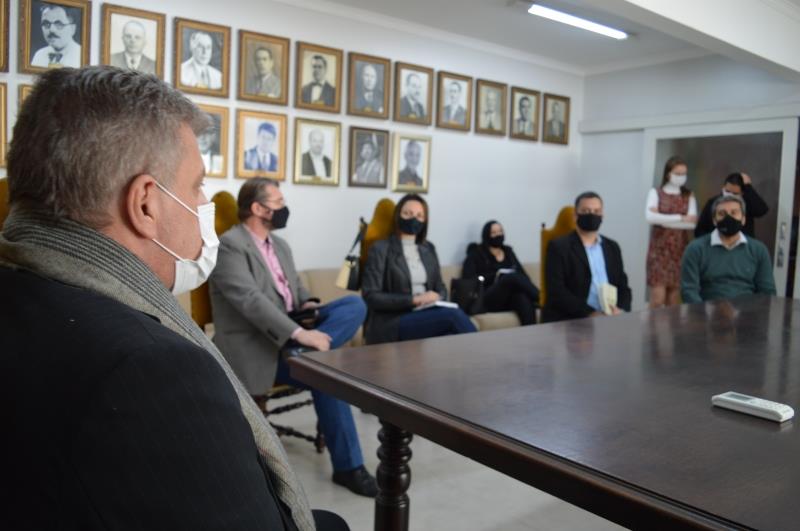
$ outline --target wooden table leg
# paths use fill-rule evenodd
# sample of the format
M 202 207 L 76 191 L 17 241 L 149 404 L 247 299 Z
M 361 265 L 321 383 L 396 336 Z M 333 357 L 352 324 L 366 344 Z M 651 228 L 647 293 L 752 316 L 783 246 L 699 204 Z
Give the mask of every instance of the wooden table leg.
M 411 472 L 408 463 L 411 459 L 412 453 L 409 444 L 412 439 L 412 434 L 389 423 L 381 420 L 382 428 L 379 432 L 378 437 L 381 443 L 377 453 L 380 460 L 376 475 L 379 492 L 375 502 L 375 531 L 407 531 L 409 527 L 409 499 L 406 493 L 411 481 Z

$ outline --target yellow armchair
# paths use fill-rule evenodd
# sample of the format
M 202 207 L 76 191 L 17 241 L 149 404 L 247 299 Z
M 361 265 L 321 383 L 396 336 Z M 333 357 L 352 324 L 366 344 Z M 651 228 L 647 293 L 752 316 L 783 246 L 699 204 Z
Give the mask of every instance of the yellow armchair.
M 540 306 L 544 307 L 546 300 L 546 265 L 547 249 L 551 240 L 555 239 L 568 234 L 576 229 L 575 211 L 573 206 L 565 206 L 560 211 L 552 228 L 547 229 L 545 223 L 542 223 L 540 242 Z

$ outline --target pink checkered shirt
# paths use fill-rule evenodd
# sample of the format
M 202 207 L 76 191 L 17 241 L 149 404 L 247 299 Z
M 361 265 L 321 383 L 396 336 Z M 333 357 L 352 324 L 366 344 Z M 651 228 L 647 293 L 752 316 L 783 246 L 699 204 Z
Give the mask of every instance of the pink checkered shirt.
M 275 252 L 274 246 L 270 243 L 269 239 L 265 240 L 261 239 L 248 228 L 247 228 L 267 266 L 271 273 L 278 292 L 284 301 L 287 312 L 291 312 L 294 308 L 294 302 L 288 279 L 286 278 L 278 258 Z

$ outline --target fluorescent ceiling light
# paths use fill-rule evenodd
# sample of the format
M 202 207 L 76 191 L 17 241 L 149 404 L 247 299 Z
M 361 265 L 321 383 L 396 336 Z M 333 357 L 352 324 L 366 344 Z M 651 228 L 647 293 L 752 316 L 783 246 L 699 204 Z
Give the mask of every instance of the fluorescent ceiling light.
M 619 40 L 625 40 L 628 36 L 625 32 L 596 23 L 571 15 L 549 8 L 534 3 L 529 9 L 528 13 L 590 31 Z

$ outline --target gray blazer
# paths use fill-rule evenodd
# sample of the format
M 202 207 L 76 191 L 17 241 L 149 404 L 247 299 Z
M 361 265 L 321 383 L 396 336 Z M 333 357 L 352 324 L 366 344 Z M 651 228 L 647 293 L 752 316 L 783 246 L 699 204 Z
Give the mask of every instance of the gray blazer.
M 217 264 L 209 279 L 209 285 L 215 333 L 213 340 L 230 364 L 237 376 L 252 395 L 263 394 L 271 388 L 275 379 L 280 348 L 287 342 L 298 325 L 288 317 L 283 299 L 278 292 L 271 273 L 256 246 L 249 231 L 241 224 L 233 227 L 221 236 Z M 288 280 L 295 307 L 301 305 L 311 297 L 299 280 L 289 245 L 282 239 L 271 233 L 270 238 L 283 271 Z

